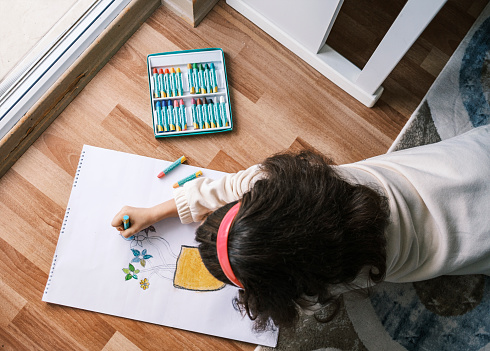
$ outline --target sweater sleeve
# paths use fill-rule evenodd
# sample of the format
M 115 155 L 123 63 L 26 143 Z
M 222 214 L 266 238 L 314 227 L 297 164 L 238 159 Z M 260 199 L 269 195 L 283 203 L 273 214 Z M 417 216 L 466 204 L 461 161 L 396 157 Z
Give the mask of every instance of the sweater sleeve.
M 205 216 L 228 203 L 241 199 L 244 193 L 250 190 L 255 182 L 264 176 L 257 164 L 247 169 L 233 174 L 228 174 L 218 180 L 214 180 L 207 178 L 198 178 L 185 184 L 181 187 L 174 190 L 174 197 L 177 207 L 180 219 L 183 224 L 202 221 Z

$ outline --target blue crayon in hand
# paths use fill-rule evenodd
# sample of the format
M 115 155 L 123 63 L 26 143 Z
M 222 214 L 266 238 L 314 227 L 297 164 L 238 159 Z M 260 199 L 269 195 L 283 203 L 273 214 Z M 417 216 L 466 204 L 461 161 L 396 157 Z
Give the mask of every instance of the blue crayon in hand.
M 130 226 L 130 222 L 129 217 L 130 216 L 126 215 L 124 216 L 123 217 L 123 222 L 124 230 L 127 230 Z
M 127 230 L 130 226 L 130 220 L 128 215 L 124 215 L 123 218 L 123 224 L 124 230 Z M 123 237 L 126 240 L 131 240 L 135 237 L 133 236 L 131 236 L 127 238 Z
M 169 166 L 157 175 L 158 178 L 161 178 L 177 167 L 179 165 L 183 163 L 187 160 L 185 156 L 182 156 L 174 162 Z

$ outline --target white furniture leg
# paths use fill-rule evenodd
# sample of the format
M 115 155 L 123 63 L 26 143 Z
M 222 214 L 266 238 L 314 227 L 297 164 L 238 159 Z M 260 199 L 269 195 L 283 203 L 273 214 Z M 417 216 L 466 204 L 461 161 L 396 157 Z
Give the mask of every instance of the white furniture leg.
M 432 20 L 446 2 L 448 0 L 409 0 L 405 5 L 400 13 L 362 70 L 355 82 L 359 87 L 368 93 L 374 93 L 391 72 L 427 26 Z
M 382 83 L 420 34 L 430 22 L 447 0 L 408 0 L 401 12 L 366 65 L 362 70 L 346 59 L 325 43 L 342 4 L 344 0 L 306 0 L 301 3 L 281 0 L 227 0 L 228 4 L 293 52 L 337 85 L 362 103 L 369 107 L 373 106 L 380 96 L 383 90 Z

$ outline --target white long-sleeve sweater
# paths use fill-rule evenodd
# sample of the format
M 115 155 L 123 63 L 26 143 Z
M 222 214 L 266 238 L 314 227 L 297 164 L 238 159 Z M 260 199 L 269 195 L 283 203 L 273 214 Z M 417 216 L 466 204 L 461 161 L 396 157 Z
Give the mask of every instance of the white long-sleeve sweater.
M 472 130 L 462 135 L 441 142 L 386 154 L 355 163 L 338 166 L 339 173 L 349 182 L 367 185 L 381 189 L 388 198 L 390 206 L 390 223 L 386 231 L 387 247 L 387 265 L 386 282 L 410 282 L 430 279 L 441 275 L 484 274 L 490 275 L 490 126 L 483 126 Z M 262 177 L 259 166 L 255 165 L 243 171 L 227 175 L 218 181 L 202 178 L 186 183 L 184 187 L 176 189 L 174 195 L 182 223 L 188 223 L 201 220 L 208 213 L 230 202 L 238 200 L 251 188 L 256 180 Z

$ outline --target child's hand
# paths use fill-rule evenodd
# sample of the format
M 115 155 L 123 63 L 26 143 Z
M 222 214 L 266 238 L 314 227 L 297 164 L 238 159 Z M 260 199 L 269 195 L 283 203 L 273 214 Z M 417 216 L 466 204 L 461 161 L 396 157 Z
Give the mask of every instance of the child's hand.
M 127 238 L 137 233 L 155 223 L 154 219 L 153 208 L 141 208 L 126 206 L 124 206 L 116 215 L 112 220 L 111 225 L 117 229 L 123 237 Z M 130 223 L 130 227 L 124 231 L 123 218 L 125 215 L 129 216 Z
M 175 201 L 172 199 L 158 205 L 148 208 L 140 208 L 128 206 L 124 206 L 116 215 L 110 224 L 117 229 L 123 237 L 127 238 L 135 234 L 161 220 L 170 217 L 178 217 L 178 212 L 176 206 Z M 130 226 L 128 229 L 124 230 L 123 222 L 123 218 L 125 215 L 129 216 Z

